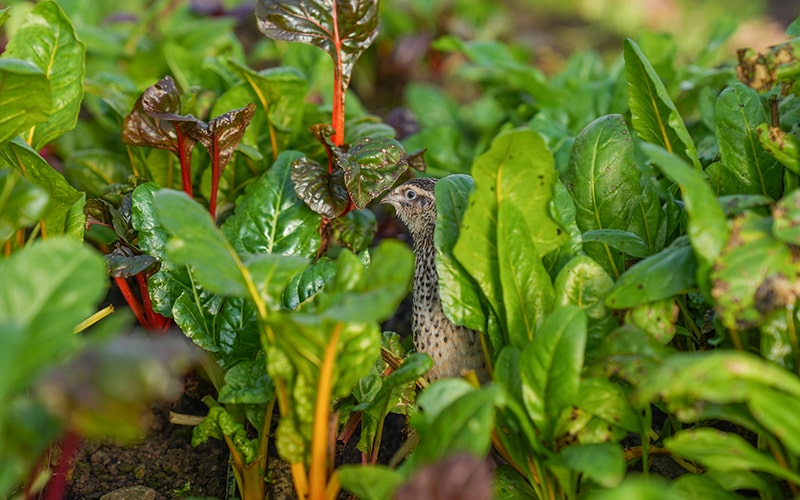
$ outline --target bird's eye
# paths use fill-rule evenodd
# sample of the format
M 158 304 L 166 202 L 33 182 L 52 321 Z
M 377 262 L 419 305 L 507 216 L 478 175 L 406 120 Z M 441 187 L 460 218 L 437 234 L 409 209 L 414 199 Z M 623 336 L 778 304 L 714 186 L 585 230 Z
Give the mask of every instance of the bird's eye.
M 416 198 L 417 192 L 412 189 L 410 189 L 406 191 L 405 195 L 408 200 L 412 200 Z

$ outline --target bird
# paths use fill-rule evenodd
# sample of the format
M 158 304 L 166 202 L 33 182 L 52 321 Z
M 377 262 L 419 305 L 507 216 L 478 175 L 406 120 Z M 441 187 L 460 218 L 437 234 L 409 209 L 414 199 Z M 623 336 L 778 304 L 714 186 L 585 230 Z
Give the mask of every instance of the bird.
M 486 382 L 489 377 L 479 332 L 461 325 L 454 324 L 444 313 L 439 292 L 439 279 L 435 259 L 434 233 L 437 215 L 435 196 L 436 178 L 414 178 L 393 189 L 380 202 L 393 206 L 400 221 L 404 223 L 412 238 L 415 257 L 415 267 L 412 286 L 412 334 L 416 351 L 428 354 L 435 364 L 426 377 L 429 382 L 444 378 L 458 377 L 467 371 L 474 370 L 480 383 Z

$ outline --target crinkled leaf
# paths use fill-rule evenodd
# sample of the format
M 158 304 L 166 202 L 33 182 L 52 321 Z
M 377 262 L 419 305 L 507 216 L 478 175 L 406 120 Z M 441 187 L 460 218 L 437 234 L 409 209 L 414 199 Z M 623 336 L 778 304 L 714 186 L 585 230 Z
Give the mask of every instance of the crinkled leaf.
M 42 232 L 50 236 L 63 234 L 82 241 L 84 230 L 85 216 L 83 209 L 85 202 L 85 194 L 78 191 L 66 182 L 62 174 L 57 171 L 34 150 L 19 137 L 0 146 L 0 160 L 18 170 L 26 179 L 45 190 L 50 198 L 50 203 L 47 211 L 41 219 L 43 225 Z
M 6 241 L 19 229 L 33 224 L 46 213 L 49 201 L 48 192 L 24 178 L 18 171 L 3 167 L 0 171 L 0 241 Z
M 404 147 L 396 140 L 389 138 L 382 138 L 364 137 L 357 141 L 345 152 L 338 148 L 334 150 L 337 165 L 343 170 L 345 183 L 351 198 L 358 208 L 362 209 L 370 202 L 394 185 L 398 178 L 407 170 L 408 166 Z
M 624 272 L 624 250 L 632 250 L 632 256 L 645 256 L 651 254 L 663 245 L 664 233 L 662 210 L 656 194 L 652 188 L 642 180 L 643 175 L 637 166 L 633 145 L 626 123 L 620 115 L 609 115 L 595 120 L 585 127 L 575 140 L 563 180 L 575 203 L 577 227 L 584 233 L 584 249 L 588 255 L 604 267 L 609 274 L 616 279 Z M 593 233 L 597 230 L 615 230 L 620 232 L 608 233 Z
M 52 103 L 51 90 L 51 84 L 44 72 L 30 62 L 3 57 L 0 60 L 0 107 L 3 111 L 3 115 L 0 119 L 0 143 L 4 143 L 36 125 L 47 121 L 51 114 Z
M 650 143 L 660 146 L 670 152 L 679 155 L 683 160 L 691 163 L 696 170 L 700 168 L 695 145 L 678 111 L 668 93 L 661 79 L 636 43 L 629 39 L 625 39 L 624 46 L 625 71 L 629 96 L 629 105 L 631 110 L 633 126 L 641 138 Z
M 267 36 L 273 39 L 306 43 L 321 48 L 330 54 L 336 67 L 341 68 L 343 92 L 348 86 L 354 63 L 362 52 L 367 49 L 378 34 L 378 0 L 352 0 L 332 2 L 325 0 L 292 0 L 288 1 L 266 0 L 257 0 L 255 13 L 259 30 Z
M 176 263 L 190 265 L 193 273 L 201 284 L 213 292 L 223 294 L 243 297 L 250 296 L 251 291 L 245 278 L 246 270 L 238 255 L 217 228 L 206 210 L 182 192 L 163 189 L 155 193 L 154 206 L 158 219 L 171 236 L 167 246 L 167 256 Z
M 36 4 L 9 42 L 2 57 L 25 60 L 33 63 L 42 71 L 49 82 L 52 95 L 49 117 L 45 123 L 35 125 L 26 139 L 36 151 L 40 149 L 67 131 L 75 127 L 83 98 L 83 87 L 85 46 L 78 39 L 72 24 L 57 2 L 53 1 L 45 1 Z M 31 94 L 33 89 L 25 87 L 26 105 L 41 99 L 44 95 Z M 41 105 L 34 104 L 33 110 L 42 110 Z
M 326 166 L 306 157 L 301 157 L 293 161 L 291 165 L 291 179 L 295 186 L 295 191 L 298 197 L 304 201 L 311 210 L 327 218 L 334 218 L 346 211 L 349 201 L 349 196 L 344 181 L 344 172 L 340 169 L 335 169 L 331 174 Z
M 448 318 L 458 325 L 464 325 L 479 332 L 486 329 L 487 319 L 481 297 L 481 292 L 475 281 L 455 257 L 453 251 L 459 236 L 461 223 L 471 193 L 474 188 L 474 181 L 468 175 L 454 174 L 441 179 L 436 183 L 435 190 L 436 194 L 437 216 L 434 235 L 434 244 L 436 248 L 436 266 L 439 278 L 439 291 L 443 309 Z
M 782 186 L 781 165 L 760 144 L 756 127 L 769 119 L 755 90 L 737 82 L 724 90 L 717 99 L 715 115 L 715 124 L 719 145 L 721 160 L 707 169 L 711 184 L 720 195 L 737 194 L 761 194 L 776 199 L 780 196 Z
M 318 231 L 320 217 L 298 199 L 290 179 L 290 166 L 294 160 L 301 156 L 299 152 L 287 151 L 281 153 L 268 172 L 260 177 L 247 188 L 244 195 L 239 198 L 233 215 L 228 218 L 222 226 L 222 231 L 240 253 L 275 253 L 308 257 L 314 257 L 321 241 Z
M 522 383 L 522 399 L 529 416 L 545 441 L 552 441 L 556 420 L 564 409 L 576 403 L 580 384 L 580 375 L 583 365 L 584 348 L 586 341 L 586 314 L 576 306 L 566 305 L 558 308 L 547 318 L 530 343 L 522 352 L 520 360 L 520 372 Z
M 368 247 L 373 241 L 377 228 L 377 221 L 373 211 L 366 209 L 361 210 L 352 210 L 342 217 L 336 217 L 331 223 L 334 239 L 340 243 L 341 245 L 355 253 L 359 253 Z
M 737 434 L 724 432 L 710 428 L 700 428 L 700 429 L 680 431 L 672 437 L 665 440 L 665 446 L 669 451 L 687 459 L 696 461 L 709 469 L 726 472 L 755 470 L 769 473 L 776 476 L 800 484 L 800 474 L 780 466 L 770 454 L 755 449 L 742 437 Z
M 218 398 L 221 403 L 244 404 L 267 404 L 274 396 L 274 386 L 272 381 L 266 373 L 266 365 L 262 356 L 249 361 L 242 361 L 230 367 L 225 374 L 225 385 L 220 389 Z
M 606 305 L 615 309 L 624 309 L 685 293 L 696 285 L 696 259 L 691 247 L 687 246 L 675 246 L 666 248 L 660 252 L 637 263 L 622 275 L 608 294 L 605 300 Z
M 226 439 L 245 460 L 249 464 L 258 456 L 259 440 L 255 438 L 249 439 L 243 424 L 230 414 L 222 406 L 213 406 L 205 418 L 193 429 L 192 445 L 197 446 L 206 442 L 209 438 Z

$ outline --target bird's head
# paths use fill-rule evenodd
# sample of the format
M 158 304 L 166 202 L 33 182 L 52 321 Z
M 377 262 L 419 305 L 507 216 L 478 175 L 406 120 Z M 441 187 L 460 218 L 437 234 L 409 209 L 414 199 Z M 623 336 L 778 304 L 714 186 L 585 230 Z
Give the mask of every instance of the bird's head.
M 381 203 L 392 205 L 395 209 L 398 217 L 408 228 L 413 237 L 435 225 L 436 216 L 435 189 L 436 180 L 431 178 L 415 178 L 395 188 L 384 197 Z

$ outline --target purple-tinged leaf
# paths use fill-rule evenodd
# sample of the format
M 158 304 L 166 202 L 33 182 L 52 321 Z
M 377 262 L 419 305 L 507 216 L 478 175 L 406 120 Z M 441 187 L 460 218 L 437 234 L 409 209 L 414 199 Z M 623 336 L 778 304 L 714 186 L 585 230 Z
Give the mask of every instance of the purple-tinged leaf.
M 115 250 L 105 256 L 110 275 L 114 277 L 125 278 L 129 278 L 152 267 L 157 264 L 157 260 L 151 256 L 147 255 L 136 255 L 130 248 L 122 246 L 118 246 Z
M 326 167 L 307 157 L 302 157 L 293 162 L 291 168 L 291 179 L 294 184 L 297 196 L 304 201 L 309 208 L 327 218 L 332 219 L 344 213 L 348 206 L 349 198 L 344 180 L 344 172 L 340 169 L 335 169 L 333 173 L 329 173 Z
M 392 186 L 408 167 L 406 152 L 402 145 L 394 139 L 366 137 L 358 140 L 346 153 L 339 149 L 334 150 L 336 161 L 343 171 L 346 185 L 353 202 L 359 209 L 363 209 L 367 204 Z
M 354 253 L 359 253 L 370 245 L 373 241 L 377 228 L 377 222 L 374 213 L 369 210 L 353 210 L 341 217 L 335 218 L 332 222 L 333 237 L 337 241 L 344 247 L 349 249 Z

